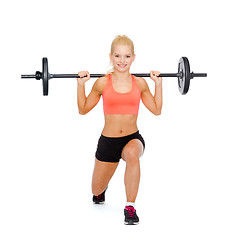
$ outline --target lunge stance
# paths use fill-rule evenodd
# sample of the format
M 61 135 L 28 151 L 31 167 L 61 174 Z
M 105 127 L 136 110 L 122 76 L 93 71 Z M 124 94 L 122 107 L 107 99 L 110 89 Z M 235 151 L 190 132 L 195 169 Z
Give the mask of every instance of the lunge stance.
M 162 107 L 162 77 L 157 77 L 161 72 L 153 71 L 150 72 L 151 79 L 155 82 L 155 93 L 153 97 L 144 78 L 134 76 L 130 74 L 130 67 L 135 59 L 134 46 L 133 42 L 126 35 L 118 36 L 113 40 L 111 47 L 110 60 L 113 66 L 112 72 L 96 80 L 89 95 L 86 98 L 85 91 L 85 82 L 90 79 L 90 74 L 86 71 L 82 71 L 77 74 L 82 78 L 77 78 L 78 84 L 78 106 L 80 114 L 86 114 L 94 108 L 102 96 L 103 98 L 103 105 L 105 120 L 105 124 L 98 142 L 95 163 L 92 180 L 93 203 L 103 203 L 105 200 L 105 192 L 110 181 L 119 163 L 122 158 L 126 163 L 126 167 L 124 179 L 127 202 L 124 210 L 125 218 L 125 224 L 132 225 L 138 224 L 139 220 L 135 208 L 135 202 L 139 188 L 140 176 L 140 163 L 139 159 L 143 154 L 145 147 L 145 143 L 143 138 L 140 134 L 137 125 L 137 121 L 140 99 L 149 111 L 156 115 L 160 115 Z

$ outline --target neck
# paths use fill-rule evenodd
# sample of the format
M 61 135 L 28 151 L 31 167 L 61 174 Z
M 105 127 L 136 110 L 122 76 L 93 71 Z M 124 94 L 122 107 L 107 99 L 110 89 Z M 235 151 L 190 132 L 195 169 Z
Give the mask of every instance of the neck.
M 123 72 L 115 71 L 111 74 L 113 75 L 115 79 L 128 79 L 132 76 L 131 75 L 129 71 Z

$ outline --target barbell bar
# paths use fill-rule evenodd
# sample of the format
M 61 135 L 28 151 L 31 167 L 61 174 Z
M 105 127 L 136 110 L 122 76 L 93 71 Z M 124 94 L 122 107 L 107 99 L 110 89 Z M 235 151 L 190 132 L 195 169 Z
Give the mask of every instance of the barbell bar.
M 207 77 L 207 73 L 198 73 L 190 72 L 190 65 L 189 61 L 187 57 L 181 57 L 178 63 L 178 72 L 176 73 L 162 73 L 157 77 L 177 77 L 178 79 L 178 88 L 181 94 L 183 95 L 187 93 L 189 89 L 190 84 L 190 80 L 194 78 L 195 77 Z M 46 96 L 48 95 L 49 87 L 49 79 L 56 78 L 79 78 L 79 74 L 50 74 L 48 71 L 48 60 L 45 56 L 43 59 L 42 57 L 42 72 L 38 71 L 37 70 L 35 74 L 27 75 L 21 75 L 21 78 L 34 78 L 38 80 L 42 79 L 43 91 L 43 95 Z M 150 77 L 150 73 L 134 73 L 131 75 L 133 75 L 137 77 Z M 91 79 L 92 78 L 97 78 L 105 76 L 107 74 L 90 74 Z

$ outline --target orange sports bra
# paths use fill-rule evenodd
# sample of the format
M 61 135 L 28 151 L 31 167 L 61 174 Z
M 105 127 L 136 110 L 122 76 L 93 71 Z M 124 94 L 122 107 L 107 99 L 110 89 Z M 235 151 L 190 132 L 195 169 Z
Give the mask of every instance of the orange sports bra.
M 103 104 L 104 114 L 111 114 L 132 115 L 137 115 L 138 113 L 140 100 L 141 96 L 141 92 L 136 82 L 135 77 L 131 74 L 132 80 L 132 88 L 130 92 L 124 93 L 120 93 L 115 91 L 113 87 L 112 80 L 112 74 L 107 75 L 107 83 L 104 89 L 102 94 L 103 100 Z

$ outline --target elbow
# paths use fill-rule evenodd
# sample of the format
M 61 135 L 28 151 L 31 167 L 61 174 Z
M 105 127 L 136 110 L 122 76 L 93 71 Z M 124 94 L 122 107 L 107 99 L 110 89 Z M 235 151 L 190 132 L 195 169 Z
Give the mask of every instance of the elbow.
M 83 106 L 78 106 L 78 111 L 80 115 L 86 115 L 88 111 L 85 110 L 87 109 Z
M 161 111 L 157 112 L 155 112 L 154 115 L 157 116 L 161 115 Z
M 156 109 L 156 111 L 154 111 L 154 115 L 158 116 L 161 115 L 161 109 Z
M 86 115 L 88 113 L 86 111 L 80 110 L 79 109 L 79 114 L 82 115 Z

